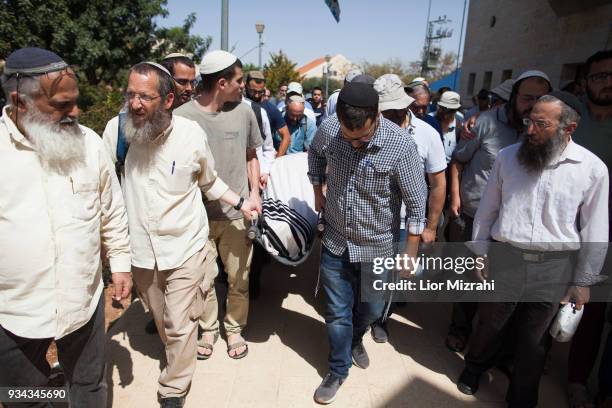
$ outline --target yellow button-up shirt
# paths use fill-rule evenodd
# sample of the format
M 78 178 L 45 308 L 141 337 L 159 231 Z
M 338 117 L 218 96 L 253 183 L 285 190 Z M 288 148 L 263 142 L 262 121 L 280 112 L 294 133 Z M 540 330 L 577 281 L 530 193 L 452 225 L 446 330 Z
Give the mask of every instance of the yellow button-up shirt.
M 201 189 L 211 201 L 219 199 L 229 188 L 218 176 L 214 168 L 214 160 L 208 144 L 206 134 L 196 122 L 175 115 L 168 129 L 151 143 L 130 145 L 125 163 L 125 182 L 123 189 L 128 213 L 133 265 L 140 268 L 165 270 L 179 267 L 189 258 L 204 247 L 208 239 L 209 229 L 206 211 L 202 201 Z M 103 135 L 104 143 L 113 161 L 117 161 L 116 152 L 119 119 L 115 117 L 108 123 Z
M 10 120 L 6 107 L 0 120 L 0 161 L 4 169 L 0 174 L 0 326 L 19 336 L 29 338 L 60 338 L 77 330 L 88 322 L 96 309 L 103 287 L 101 269 L 101 246 L 109 259 L 112 272 L 130 272 L 130 254 L 127 217 L 118 181 L 99 136 L 90 129 L 81 126 L 86 147 L 86 165 L 68 175 L 60 175 L 44 170 L 31 144 Z

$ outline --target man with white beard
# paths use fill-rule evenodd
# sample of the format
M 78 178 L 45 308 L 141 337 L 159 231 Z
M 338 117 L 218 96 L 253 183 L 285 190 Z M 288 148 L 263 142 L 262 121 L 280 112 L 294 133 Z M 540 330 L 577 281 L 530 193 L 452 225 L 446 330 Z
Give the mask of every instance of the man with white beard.
M 106 407 L 104 300 L 100 253 L 105 253 L 109 258 L 114 286 L 113 297 L 118 300 L 127 297 L 131 291 L 130 256 L 127 217 L 118 181 L 99 137 L 92 130 L 78 124 L 77 98 L 79 93 L 75 74 L 61 58 L 52 52 L 38 48 L 23 48 L 15 51 L 7 58 L 3 78 L 3 89 L 8 101 L 0 121 L 0 159 L 7 168 L 0 175 L 0 303 L 0 387 L 43 387 L 47 385 L 50 368 L 45 357 L 51 341 L 56 340 L 59 359 L 69 386 L 71 406 Z
M 134 281 L 144 303 L 151 311 L 161 338 L 165 345 L 167 364 L 159 378 L 159 392 L 162 407 L 182 407 L 195 370 L 197 350 L 197 322 L 209 298 L 217 273 L 216 252 L 208 241 L 209 229 L 206 210 L 202 200 L 202 192 L 211 200 L 220 200 L 241 212 L 247 220 L 258 206 L 250 199 L 239 197 L 217 175 L 205 131 L 195 122 L 172 114 L 175 91 L 172 76 L 163 66 L 153 62 L 142 62 L 130 68 L 126 97 L 128 110 L 125 125 L 126 140 L 130 146 L 125 163 L 125 184 L 124 191 L 132 243 L 132 261 Z M 116 146 L 118 120 L 114 117 L 104 131 L 105 146 Z M 108 147 L 109 152 L 115 161 L 115 149 Z

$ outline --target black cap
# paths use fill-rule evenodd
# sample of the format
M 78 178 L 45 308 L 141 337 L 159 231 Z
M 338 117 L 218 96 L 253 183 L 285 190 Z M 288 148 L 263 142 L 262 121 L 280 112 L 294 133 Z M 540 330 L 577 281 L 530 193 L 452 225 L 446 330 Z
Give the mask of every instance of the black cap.
M 577 114 L 581 116 L 583 108 L 582 104 L 575 95 L 565 91 L 560 91 L 552 91 L 548 94 L 558 99 L 574 110 Z
M 365 83 L 348 82 L 342 89 L 339 94 L 338 99 L 347 104 L 352 106 L 365 108 L 366 107 L 378 107 L 379 98 L 378 93 L 374 90 L 373 86 Z
M 15 74 L 32 75 L 39 75 L 57 71 L 61 71 L 68 68 L 68 64 L 60 57 L 56 54 L 48 50 L 35 47 L 29 47 L 16 50 L 7 57 L 4 69 L 4 74 L 10 76 Z
M 478 92 L 477 97 L 479 99 L 487 99 L 489 96 L 489 91 L 486 90 L 486 89 L 482 89 Z

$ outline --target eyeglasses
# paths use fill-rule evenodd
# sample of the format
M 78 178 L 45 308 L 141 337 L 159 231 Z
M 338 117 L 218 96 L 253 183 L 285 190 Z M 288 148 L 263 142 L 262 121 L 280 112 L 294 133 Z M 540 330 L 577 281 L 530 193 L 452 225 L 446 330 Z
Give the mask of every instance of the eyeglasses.
M 182 86 L 185 86 L 190 85 L 195 88 L 195 87 L 197 84 L 197 80 L 191 80 L 183 78 L 174 78 L 175 82 Z
M 134 99 L 134 97 L 138 99 L 140 103 L 149 103 L 156 99 L 161 97 L 161 95 L 155 96 L 151 96 L 143 94 L 139 94 L 132 92 L 126 92 L 125 94 L 125 98 L 129 101 L 135 100 Z
M 368 133 L 362 136 L 354 137 L 350 137 L 346 135 L 343 129 L 344 128 L 342 125 L 341 130 L 342 136 L 344 140 L 346 140 L 350 142 L 358 141 L 363 143 L 367 143 L 368 142 L 372 139 L 377 128 L 379 123 L 379 119 L 377 119 L 369 130 Z
M 532 120 L 528 118 L 525 118 L 522 120 L 525 127 L 528 128 L 533 124 L 536 127 L 540 129 L 546 129 L 552 126 L 552 124 L 546 121 L 542 120 Z
M 607 80 L 612 78 L 612 72 L 601 72 L 599 73 L 592 74 L 588 76 L 587 75 L 587 80 L 594 82 L 601 83 L 605 82 Z
M 264 95 L 266 91 L 264 90 L 255 90 L 248 88 L 248 92 L 253 95 Z

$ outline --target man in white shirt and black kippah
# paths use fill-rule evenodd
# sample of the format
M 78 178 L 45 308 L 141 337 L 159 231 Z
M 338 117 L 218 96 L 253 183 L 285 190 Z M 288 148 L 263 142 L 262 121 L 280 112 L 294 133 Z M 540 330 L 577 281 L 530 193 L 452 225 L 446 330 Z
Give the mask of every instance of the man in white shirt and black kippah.
M 7 57 L 3 79 L 3 90 L 9 101 L 0 120 L 0 158 L 7 171 L 0 172 L 0 343 L 0 387 L 46 387 L 50 370 L 45 353 L 54 339 L 69 388 L 70 406 L 106 408 L 104 303 L 101 252 L 109 258 L 116 301 L 125 298 L 131 291 L 130 250 L 126 212 L 117 178 L 99 137 L 94 131 L 79 124 L 77 101 L 79 91 L 75 72 L 57 55 L 41 48 L 22 48 Z

